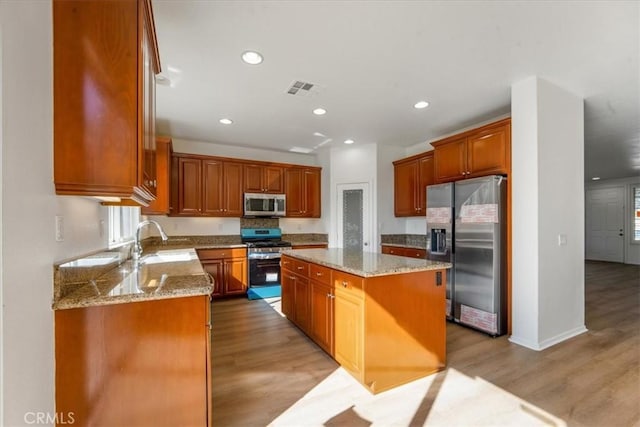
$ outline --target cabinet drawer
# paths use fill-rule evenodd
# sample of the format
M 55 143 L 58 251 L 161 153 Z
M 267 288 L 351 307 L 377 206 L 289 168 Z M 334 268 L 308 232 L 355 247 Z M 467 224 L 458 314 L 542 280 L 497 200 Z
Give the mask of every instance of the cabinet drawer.
M 317 264 L 311 263 L 309 266 L 309 277 L 313 280 L 329 285 L 331 285 L 331 269 Z
M 422 259 L 426 259 L 426 250 L 422 249 L 409 248 L 405 248 L 404 255 L 404 256 L 409 257 Z
M 246 248 L 223 248 L 219 249 L 202 249 L 196 251 L 200 260 L 221 259 L 246 257 Z
M 300 260 L 294 259 L 293 262 L 293 266 L 292 270 L 296 273 L 302 276 L 307 277 L 308 277 L 309 273 L 309 263 Z
M 364 279 L 360 277 L 343 272 L 335 270 L 333 270 L 332 274 L 332 278 L 336 292 L 345 291 L 358 296 L 363 297 L 363 287 Z

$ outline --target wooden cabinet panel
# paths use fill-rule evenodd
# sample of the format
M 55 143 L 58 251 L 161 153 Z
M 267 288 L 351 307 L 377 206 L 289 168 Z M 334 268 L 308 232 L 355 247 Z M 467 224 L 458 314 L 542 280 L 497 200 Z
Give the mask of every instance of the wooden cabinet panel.
M 207 378 L 211 373 L 209 348 L 210 334 L 210 305 L 208 296 L 194 296 L 55 311 L 55 403 L 57 412 L 63 414 L 73 413 L 76 425 L 130 426 L 135 425 L 175 426 L 182 425 L 205 426 L 212 415 L 208 412 L 211 389 Z
M 414 161 L 395 165 L 394 170 L 394 206 L 395 216 L 413 216 L 417 214 L 417 204 L 416 195 L 418 183 L 418 164 Z
M 204 270 L 209 274 L 213 280 L 214 284 L 213 290 L 211 294 L 212 297 L 219 297 L 223 295 L 224 291 L 223 287 L 224 277 L 224 259 L 218 259 L 216 260 L 202 261 L 202 265 Z
M 175 153 L 173 157 L 172 164 L 174 168 L 178 168 L 177 172 L 173 171 L 171 176 L 172 202 L 169 215 L 182 216 L 216 216 L 241 217 L 243 213 L 242 172 L 242 163 L 228 162 L 212 157 Z
M 202 207 L 201 214 L 216 216 L 223 214 L 223 179 L 224 175 L 223 164 L 221 161 L 211 160 L 201 160 L 202 164 Z
M 56 194 L 120 197 L 145 206 L 155 198 L 155 76 L 160 67 L 150 0 L 99 1 L 57 0 L 53 4 L 54 178 Z
M 294 312 L 293 307 L 294 307 L 295 291 L 295 277 L 291 271 L 284 269 L 284 265 L 281 274 L 281 311 L 288 319 L 293 320 L 294 316 Z
M 505 119 L 470 131 L 432 143 L 434 147 L 434 157 L 435 181 L 439 183 L 454 181 L 462 179 L 497 174 L 508 174 L 510 169 L 510 160 L 511 132 L 510 119 Z
M 424 216 L 426 213 L 426 186 L 433 184 L 433 152 L 429 152 L 393 162 L 394 166 L 394 213 L 396 217 L 409 216 Z
M 215 282 L 212 297 L 222 297 L 246 294 L 248 282 L 248 274 L 246 252 L 246 248 L 227 248 L 223 249 L 200 249 L 196 251 L 205 271 L 212 275 Z
M 227 295 L 239 295 L 246 294 L 247 288 L 247 262 L 245 258 L 235 258 L 235 259 L 224 260 L 225 274 L 224 287 L 225 285 L 224 294 Z
M 314 263 L 309 263 L 309 277 L 313 280 L 318 282 L 323 283 L 329 286 L 332 284 L 332 280 L 331 269 Z
M 244 192 L 257 193 L 265 193 L 280 194 L 284 192 L 284 185 L 283 168 L 276 166 L 268 166 L 253 164 L 244 164 Z
M 224 161 L 223 185 L 224 189 L 224 199 L 223 210 L 224 216 L 239 217 L 243 216 L 243 202 L 244 204 L 242 188 L 243 183 L 242 176 L 242 164 L 238 163 Z
M 386 254 L 422 259 L 426 259 L 426 250 L 424 249 L 411 248 L 394 246 L 384 245 L 381 249 L 381 253 Z
M 172 142 L 171 138 L 163 137 L 156 138 L 156 151 L 155 155 L 156 177 L 157 182 L 156 189 L 156 199 L 150 203 L 148 207 L 142 207 L 141 212 L 144 215 L 164 215 L 169 214 L 170 203 L 171 160 Z
M 298 168 L 289 168 L 285 170 L 285 184 L 286 206 L 286 217 L 301 217 L 304 207 L 304 203 L 303 196 L 304 198 L 303 183 L 303 170 Z
M 292 245 L 292 249 L 324 249 L 328 248 L 328 244 L 326 243 L 321 243 L 317 244 L 312 244 L 298 245 L 294 244 Z
M 297 275 L 294 281 L 294 293 L 295 297 L 294 302 L 294 317 L 295 321 L 302 330 L 308 333 L 310 329 L 310 322 L 311 318 L 310 307 L 310 287 L 308 278 Z
M 334 297 L 332 289 L 329 285 L 314 280 L 310 280 L 310 308 L 311 312 L 310 325 L 310 336 L 318 345 L 331 355 L 333 355 L 333 336 L 334 332 L 333 309 L 333 303 Z
M 285 171 L 285 193 L 287 198 L 286 203 L 286 217 L 298 217 L 317 218 L 321 217 L 321 170 L 318 168 L 287 168 Z
M 466 138 L 460 138 L 441 145 L 435 146 L 434 151 L 434 174 L 436 182 L 446 182 L 458 180 L 464 178 L 466 173 Z
M 178 158 L 178 181 L 179 183 L 177 191 L 177 214 L 188 215 L 195 215 L 199 214 L 202 208 L 202 178 L 202 165 L 200 160 L 187 158 Z
M 334 270 L 332 273 L 332 280 L 334 284 L 334 288 L 343 290 L 351 293 L 358 296 L 362 297 L 363 293 L 363 286 L 364 278 L 350 274 L 340 271 Z
M 363 356 L 364 338 L 364 303 L 362 299 L 340 286 L 335 288 L 334 311 L 334 321 L 337 326 L 334 331 L 334 349 L 335 359 L 348 371 L 355 377 L 362 381 L 364 360 Z
M 486 129 L 476 134 L 469 136 L 467 140 L 467 178 L 492 174 L 507 174 L 510 161 L 510 125 L 506 125 L 498 127 Z

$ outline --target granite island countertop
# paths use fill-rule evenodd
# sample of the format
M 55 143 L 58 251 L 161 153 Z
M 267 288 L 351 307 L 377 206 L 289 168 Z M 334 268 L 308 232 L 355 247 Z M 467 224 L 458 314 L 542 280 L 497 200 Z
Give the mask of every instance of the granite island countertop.
M 75 283 L 73 289 L 54 298 L 52 306 L 54 310 L 143 301 L 190 296 L 209 295 L 213 288 L 208 276 L 204 271 L 194 248 L 161 250 L 144 254 L 140 261 L 128 260 L 117 265 L 95 278 Z M 103 262 L 101 258 L 92 257 L 60 265 L 58 269 L 67 269 L 66 274 L 74 274 L 78 270 L 94 268 L 91 264 L 92 260 L 97 263 Z
M 284 250 L 283 254 L 295 258 L 314 263 L 362 277 L 372 277 L 432 270 L 447 269 L 452 267 L 451 263 L 432 261 L 378 253 L 336 248 L 314 249 Z

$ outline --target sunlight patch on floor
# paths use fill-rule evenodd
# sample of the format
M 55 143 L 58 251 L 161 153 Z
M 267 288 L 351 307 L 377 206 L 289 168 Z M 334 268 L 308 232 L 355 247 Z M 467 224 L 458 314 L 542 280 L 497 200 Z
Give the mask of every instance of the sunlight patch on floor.
M 452 368 L 376 395 L 372 395 L 342 368 L 339 368 L 271 422 L 270 426 L 373 425 L 382 426 L 404 426 L 422 424 L 430 426 L 476 426 L 480 425 L 501 426 L 567 426 L 564 421 L 542 410 L 480 378 L 471 378 Z M 427 412 L 421 416 L 416 412 L 426 408 Z

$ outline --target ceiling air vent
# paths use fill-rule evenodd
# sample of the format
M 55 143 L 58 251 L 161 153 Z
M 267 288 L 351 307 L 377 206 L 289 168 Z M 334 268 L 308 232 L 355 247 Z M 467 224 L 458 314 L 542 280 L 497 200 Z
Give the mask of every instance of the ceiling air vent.
M 300 81 L 295 80 L 292 85 L 288 88 L 287 93 L 292 95 L 305 96 L 315 93 L 311 90 L 316 86 L 313 84 L 308 82 Z

